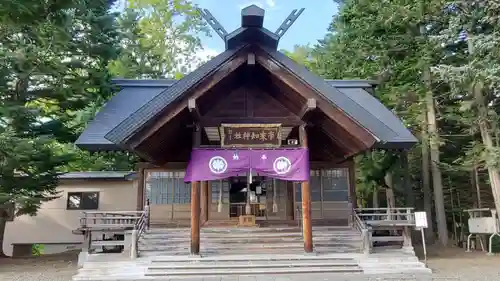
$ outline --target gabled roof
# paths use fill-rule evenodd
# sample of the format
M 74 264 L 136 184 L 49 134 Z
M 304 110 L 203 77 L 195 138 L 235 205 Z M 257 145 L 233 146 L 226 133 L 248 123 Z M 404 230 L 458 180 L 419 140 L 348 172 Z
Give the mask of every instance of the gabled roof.
M 195 86 L 204 78 L 209 76 L 226 62 L 231 60 L 243 47 L 242 45 L 241 47 L 223 52 L 211 60 L 207 62 L 178 81 L 170 87 L 163 90 L 156 94 L 146 103 L 145 103 L 124 119 L 116 126 L 109 131 L 104 137 L 108 140 L 119 145 L 124 143 L 130 138 L 132 134 L 143 126 L 149 121 L 155 118 L 164 108 L 177 99 L 188 90 Z
M 99 112 L 93 120 L 89 123 L 86 130 L 81 134 L 76 143 L 80 148 L 92 151 L 111 150 L 121 150 L 118 146 L 105 138 L 105 135 L 137 110 L 149 102 L 156 96 L 175 84 L 175 80 L 162 79 L 156 80 L 136 79 L 117 79 L 112 81 L 117 85 L 121 87 L 121 91 L 112 98 Z M 415 139 L 398 118 L 374 97 L 368 92 L 376 86 L 375 82 L 367 80 L 324 80 L 328 86 L 336 89 L 357 103 L 384 124 L 389 124 L 390 129 L 398 131 L 398 135 L 407 136 L 399 140 L 396 138 L 391 142 L 386 142 L 384 146 L 391 147 L 395 147 L 401 145 L 401 140 L 412 143 Z M 383 143 L 379 143 L 378 146 L 383 146 Z
M 242 10 L 242 26 L 229 34 L 219 25 L 207 10 L 203 14 L 209 24 L 217 30 L 226 43 L 226 50 L 180 80 L 173 83 L 167 80 L 121 80 L 117 82 L 123 89 L 108 102 L 96 116 L 79 138 L 76 143 L 79 147 L 91 150 L 111 150 L 120 147 L 127 148 L 127 143 L 139 130 L 162 114 L 166 108 L 183 97 L 190 90 L 198 86 L 208 77 L 220 70 L 224 65 L 232 60 L 245 48 L 254 48 L 280 66 L 312 89 L 323 99 L 342 111 L 353 121 L 362 127 L 376 139 L 375 146 L 386 148 L 407 148 L 412 146 L 418 141 L 394 114 L 369 93 L 374 86 L 374 82 L 357 80 L 325 80 L 312 73 L 277 50 L 278 41 L 283 34 L 273 33 L 263 27 L 264 15 L 264 10 L 254 5 Z M 286 30 L 300 14 L 302 10 L 297 14 L 295 9 L 278 30 Z
M 395 115 L 377 100 L 360 87 L 357 91 L 349 90 L 342 91 L 308 70 L 277 50 L 261 46 L 262 50 L 275 61 L 280 64 L 330 102 L 334 106 L 344 111 L 346 115 L 370 132 L 376 139 L 376 147 L 404 148 L 413 146 L 417 140 Z M 162 91 L 126 118 L 104 136 L 108 140 L 119 145 L 123 145 L 132 137 L 134 133 L 145 125 L 148 121 L 152 120 L 162 112 L 170 103 L 179 98 L 189 89 L 198 84 L 201 80 L 234 56 L 239 49 L 232 51 L 226 51 L 166 89 Z M 366 95 L 361 98 L 355 95 Z
M 346 87 L 342 90 L 336 88 L 322 78 L 311 72 L 305 67 L 297 63 L 284 54 L 274 49 L 262 46 L 262 48 L 272 59 L 281 64 L 298 78 L 307 84 L 338 108 L 342 110 L 350 117 L 367 130 L 377 139 L 376 147 L 404 148 L 413 146 L 418 141 L 413 135 L 395 115 L 379 101 L 371 95 L 366 95 L 366 91 L 360 88 L 352 88 Z
M 113 81 L 117 86 L 121 87 L 121 91 L 119 92 L 106 103 L 96 115 L 76 141 L 76 145 L 81 148 L 96 151 L 106 151 L 119 149 L 114 143 L 106 139 L 104 136 L 117 126 L 134 112 L 149 102 L 157 95 L 176 82 L 173 80 L 135 80 L 117 79 Z

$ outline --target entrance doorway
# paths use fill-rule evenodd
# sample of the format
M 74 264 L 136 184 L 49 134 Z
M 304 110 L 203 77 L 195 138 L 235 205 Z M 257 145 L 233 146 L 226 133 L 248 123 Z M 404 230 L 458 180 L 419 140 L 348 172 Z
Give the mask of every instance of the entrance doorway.
M 248 184 L 248 176 L 242 176 L 238 177 L 233 177 L 229 179 L 230 186 L 229 190 L 230 214 L 231 219 L 247 214 L 247 204 L 249 207 L 250 215 L 254 215 L 257 221 L 277 221 L 294 220 L 294 211 L 293 184 L 290 182 L 259 176 L 253 176 L 251 185 Z
M 252 178 L 252 183 L 248 185 L 248 176 L 239 176 L 237 177 L 233 177 L 229 179 L 230 183 L 229 193 L 230 209 L 230 217 L 233 218 L 248 214 L 247 213 L 247 200 L 250 207 L 250 211 L 249 215 L 253 215 L 259 218 L 263 218 L 267 217 L 266 203 L 267 201 L 267 194 L 265 185 L 263 185 L 265 178 L 256 176 Z

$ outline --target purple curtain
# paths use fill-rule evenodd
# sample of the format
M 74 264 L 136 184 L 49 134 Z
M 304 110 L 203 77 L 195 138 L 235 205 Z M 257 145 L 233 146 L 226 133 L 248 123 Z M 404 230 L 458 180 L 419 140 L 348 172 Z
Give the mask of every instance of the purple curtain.
M 309 179 L 309 163 L 308 150 L 303 148 L 296 149 L 267 149 L 245 150 L 223 150 L 193 149 L 190 162 L 186 171 L 185 182 L 212 180 L 217 180 L 240 175 L 244 175 L 251 170 L 263 176 L 290 181 L 305 181 Z

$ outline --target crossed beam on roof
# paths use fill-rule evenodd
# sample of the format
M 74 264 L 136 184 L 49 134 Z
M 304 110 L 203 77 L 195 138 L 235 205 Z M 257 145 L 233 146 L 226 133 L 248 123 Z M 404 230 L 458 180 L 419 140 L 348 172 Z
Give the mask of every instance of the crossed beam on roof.
M 228 33 L 215 17 L 211 13 L 208 9 L 202 9 L 198 8 L 199 13 L 217 34 L 224 40 L 228 34 Z M 300 10 L 294 9 L 274 33 L 280 39 L 287 31 L 293 24 L 302 13 L 306 9 L 304 8 L 298 9 Z

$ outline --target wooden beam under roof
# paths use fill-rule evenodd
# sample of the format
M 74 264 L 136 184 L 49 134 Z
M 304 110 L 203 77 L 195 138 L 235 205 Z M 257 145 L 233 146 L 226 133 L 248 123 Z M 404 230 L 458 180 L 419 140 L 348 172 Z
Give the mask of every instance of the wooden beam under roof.
M 201 96 L 216 85 L 243 64 L 246 60 L 246 55 L 240 54 L 224 64 L 216 71 L 208 77 L 196 87 L 188 94 L 188 99 L 195 99 Z M 183 102 L 177 103 L 173 103 L 171 108 L 158 120 L 150 127 L 146 128 L 138 139 L 130 143 L 130 148 L 135 148 L 137 147 L 162 127 L 186 108 L 186 98 Z
M 280 81 L 307 99 L 312 98 L 317 99 L 317 107 L 328 116 L 329 119 L 333 120 L 339 125 L 344 128 L 345 132 L 350 135 L 356 140 L 363 145 L 362 151 L 363 150 L 370 148 L 374 145 L 377 140 L 371 133 L 355 121 L 342 110 L 321 96 L 323 95 L 308 85 L 301 81 L 300 77 L 296 77 L 295 74 L 274 60 L 262 50 L 256 50 L 256 59 L 258 63 L 268 70 L 268 72 Z
M 307 115 L 317 107 L 316 99 L 312 98 L 308 98 L 306 102 L 302 108 L 298 115 L 302 120 L 306 119 Z
M 192 116 L 194 121 L 197 123 L 199 123 L 201 119 L 201 115 L 197 106 L 196 99 L 194 98 L 192 98 L 188 100 L 188 109 Z

